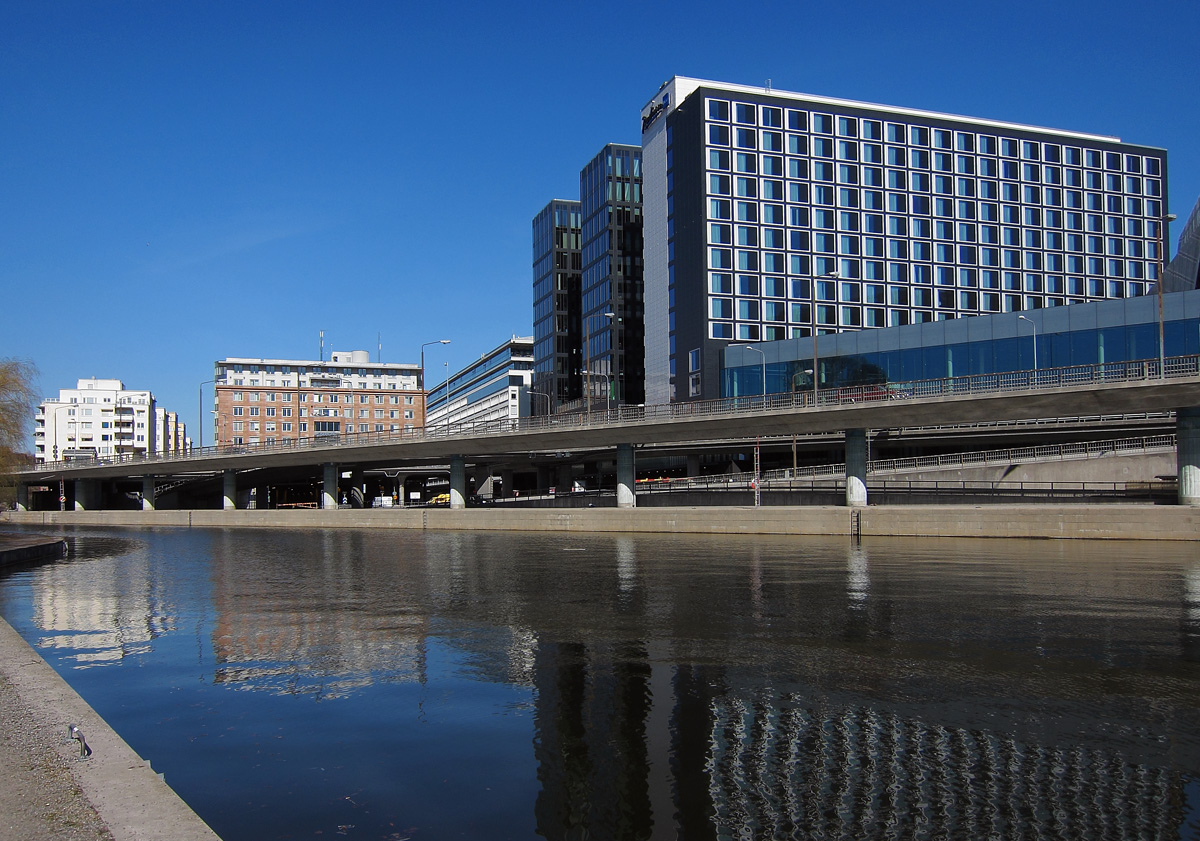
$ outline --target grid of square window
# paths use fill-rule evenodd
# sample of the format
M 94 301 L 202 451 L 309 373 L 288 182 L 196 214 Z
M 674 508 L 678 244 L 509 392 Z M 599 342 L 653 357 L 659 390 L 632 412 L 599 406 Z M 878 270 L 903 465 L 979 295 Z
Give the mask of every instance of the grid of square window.
M 705 136 L 709 329 L 711 338 L 765 342 L 850 328 L 893 326 L 980 314 L 1017 311 L 1144 294 L 1157 278 L 1163 186 L 1161 158 L 1082 145 L 1075 139 L 1009 137 L 980 127 L 943 128 L 882 117 L 875 119 L 790 107 L 707 98 Z

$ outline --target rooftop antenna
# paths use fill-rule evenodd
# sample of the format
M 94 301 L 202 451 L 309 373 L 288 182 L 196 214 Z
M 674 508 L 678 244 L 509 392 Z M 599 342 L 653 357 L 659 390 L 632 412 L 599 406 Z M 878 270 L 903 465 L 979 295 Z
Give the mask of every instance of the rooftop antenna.
M 381 331 L 377 335 L 377 364 L 381 364 L 381 355 L 382 351 L 381 336 Z
M 319 361 L 322 362 L 324 361 L 323 356 L 324 343 L 325 331 L 321 330 L 319 333 L 320 340 L 319 349 Z
M 768 78 L 766 81 L 765 88 L 767 92 L 771 92 L 772 88 L 772 79 Z

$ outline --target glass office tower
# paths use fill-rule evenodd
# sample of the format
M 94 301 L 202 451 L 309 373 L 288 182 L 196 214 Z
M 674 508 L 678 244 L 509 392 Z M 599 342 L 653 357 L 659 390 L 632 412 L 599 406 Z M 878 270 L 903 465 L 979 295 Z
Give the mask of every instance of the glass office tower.
M 677 77 L 666 83 L 643 110 L 646 373 L 647 402 L 712 398 L 720 395 L 720 351 L 729 344 L 800 338 L 822 333 L 929 322 L 979 314 L 1023 311 L 1087 301 L 1140 296 L 1157 280 L 1166 192 L 1166 154 L 1160 149 L 1123 143 L 1117 138 Z
M 611 398 L 612 404 L 644 402 L 643 263 L 641 147 L 611 144 L 600 151 L 580 172 L 583 255 L 582 288 L 585 382 L 594 400 L 605 401 Z
M 582 396 L 579 374 L 582 366 L 581 347 L 581 204 L 577 201 L 556 199 L 548 203 L 532 221 L 534 294 L 534 391 L 549 396 L 546 401 L 535 398 L 531 407 L 532 415 L 552 413 L 558 405 L 577 400 Z

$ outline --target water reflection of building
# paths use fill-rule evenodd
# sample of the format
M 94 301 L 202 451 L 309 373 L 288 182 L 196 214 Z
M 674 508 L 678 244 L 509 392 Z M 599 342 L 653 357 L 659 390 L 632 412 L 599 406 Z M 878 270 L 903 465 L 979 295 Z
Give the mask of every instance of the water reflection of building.
M 633 643 L 622 652 L 597 652 L 581 644 L 545 644 L 539 650 L 536 754 L 542 786 L 536 809 L 539 833 L 550 840 L 593 837 L 772 838 L 1012 838 L 1175 838 L 1187 819 L 1186 773 L 1132 760 L 1119 748 L 1052 740 L 1041 743 L 1019 739 L 1011 732 L 947 725 L 861 704 L 836 704 L 813 694 L 730 688 L 722 667 L 678 668 L 668 698 L 650 695 L 651 665 Z M 653 707 L 669 706 L 665 732 L 652 733 Z M 665 771 L 668 786 L 657 785 L 654 776 Z
M 38 586 L 32 588 L 34 626 L 43 632 L 37 643 L 39 648 L 53 648 L 69 652 L 68 656 L 78 667 L 102 665 L 148 651 L 154 639 L 176 628 L 179 581 L 154 576 L 154 567 L 144 554 L 132 550 L 136 545 L 133 541 L 76 535 L 71 538 L 72 556 L 87 557 L 87 561 L 59 563 L 38 568 Z
M 715 699 L 710 711 L 709 756 L 704 770 L 710 802 L 705 807 L 723 837 L 956 838 L 1136 838 L 1174 838 L 1183 824 L 1185 774 L 1131 763 L 1117 750 L 1024 743 L 1004 733 L 947 727 L 861 706 L 811 708 L 804 698 L 765 691 L 755 695 Z
M 1191 770 L 1200 766 L 1200 745 L 1183 687 L 1173 675 L 1125 670 L 1136 647 L 1110 609 L 1136 592 L 1148 603 L 1184 607 L 1185 638 L 1196 631 L 1197 583 L 1135 573 L 1129 563 L 1109 564 L 1102 552 L 1086 564 L 1031 564 L 973 593 L 959 593 L 955 615 L 979 617 L 979 627 L 955 629 L 937 645 L 939 617 L 919 608 L 923 582 L 896 578 L 895 563 L 853 547 L 841 572 L 832 566 L 799 587 L 781 585 L 780 573 L 794 571 L 748 550 L 742 587 L 702 593 L 688 584 L 645 586 L 622 555 L 606 570 L 616 577 L 614 616 L 602 617 L 595 602 L 572 635 L 554 607 L 524 620 L 540 630 L 536 666 L 535 753 L 541 787 L 536 808 L 538 833 L 549 840 L 600 837 L 655 838 L 1179 838 L 1196 818 Z M 998 620 L 1015 637 L 981 659 L 980 629 Z M 806 636 L 804 624 L 781 619 L 807 611 L 824 635 Z M 1068 617 L 1075 601 L 1108 606 Z M 1062 635 L 1071 621 L 1083 623 L 1075 639 Z M 618 611 L 637 604 L 637 618 Z M 945 573 L 929 570 L 929 585 Z
M 215 682 L 286 693 L 337 696 L 375 682 L 424 681 L 428 614 L 419 601 L 424 590 L 406 577 L 406 566 L 394 562 L 393 555 L 364 532 L 324 532 L 281 534 L 257 550 L 268 555 L 249 565 L 243 563 L 237 534 L 225 531 L 213 546 L 212 569 L 213 578 Z

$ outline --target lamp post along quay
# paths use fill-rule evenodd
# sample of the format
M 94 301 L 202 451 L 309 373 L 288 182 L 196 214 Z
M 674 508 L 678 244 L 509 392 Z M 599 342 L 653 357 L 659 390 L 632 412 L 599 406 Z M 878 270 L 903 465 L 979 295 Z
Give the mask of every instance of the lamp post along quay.
M 1033 370 L 1035 378 L 1038 370 L 1037 349 L 1037 339 L 1038 333 L 1036 324 L 1030 319 L 1023 315 L 1018 315 L 1018 321 L 1025 321 L 1030 324 L 1033 332 L 1033 354 L 1032 358 L 1033 364 Z
M 615 316 L 615 312 L 605 312 L 601 314 L 594 314 L 584 317 L 585 337 L 585 357 L 584 384 L 586 395 L 586 401 L 585 414 L 590 417 L 592 400 L 593 396 L 592 391 L 590 333 L 590 325 L 593 318 L 603 317 L 609 319 L 610 323 Z
M 766 357 L 765 352 L 750 345 L 743 345 L 742 348 L 759 353 L 762 357 L 761 367 L 762 381 L 762 395 L 765 401 L 767 394 L 766 369 Z
M 818 332 L 817 303 L 816 287 L 819 280 L 827 279 L 836 280 L 841 276 L 838 271 L 831 271 L 812 280 L 812 328 L 813 350 L 813 363 L 812 370 L 814 407 L 816 405 L 818 390 Z
M 437 344 L 446 345 L 452 342 L 449 340 L 434 340 L 420 344 L 420 363 L 421 381 L 420 385 L 423 395 L 427 395 L 428 391 L 426 383 L 425 374 L 424 351 L 425 347 Z M 423 416 L 422 421 L 423 425 L 427 425 L 427 420 L 426 416 L 428 411 L 427 399 L 426 401 L 423 396 L 424 407 L 423 405 Z
M 1168 213 L 1159 219 L 1159 225 L 1160 233 L 1158 247 L 1157 281 L 1156 285 L 1158 332 L 1159 366 L 1159 378 L 1165 378 L 1165 338 L 1163 292 L 1163 283 L 1166 260 L 1166 251 L 1169 241 L 1167 233 L 1167 229 L 1170 223 L 1176 220 L 1176 215 Z

